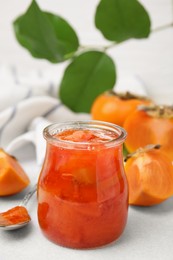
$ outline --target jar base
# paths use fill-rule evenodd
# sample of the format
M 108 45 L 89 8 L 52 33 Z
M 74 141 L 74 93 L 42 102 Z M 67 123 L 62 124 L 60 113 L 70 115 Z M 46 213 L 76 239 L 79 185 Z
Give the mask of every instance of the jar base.
M 42 232 L 46 239 L 47 239 L 52 243 L 58 246 L 59 246 L 70 249 L 79 250 L 89 250 L 102 248 L 110 245 L 116 243 L 116 241 L 118 241 L 123 234 L 124 232 L 125 226 L 124 228 L 118 236 L 106 241 L 98 243 L 98 242 L 94 244 L 86 243 L 86 242 L 82 244 L 83 243 L 74 243 L 69 241 L 62 243 L 62 241 L 58 240 L 56 240 L 52 238 L 42 230 Z

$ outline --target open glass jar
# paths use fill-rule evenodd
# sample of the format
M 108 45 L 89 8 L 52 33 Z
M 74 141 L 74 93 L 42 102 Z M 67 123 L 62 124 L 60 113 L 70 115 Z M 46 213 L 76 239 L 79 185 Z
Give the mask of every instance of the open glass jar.
M 89 248 L 101 246 L 116 240 L 122 233 L 126 224 L 128 208 L 128 192 L 127 183 L 124 171 L 123 162 L 122 145 L 126 137 L 126 133 L 124 129 L 113 124 L 97 121 L 80 121 L 52 124 L 44 129 L 44 137 L 47 142 L 47 147 L 45 159 L 39 179 L 38 186 L 38 219 L 40 227 L 47 238 L 60 245 L 73 248 Z

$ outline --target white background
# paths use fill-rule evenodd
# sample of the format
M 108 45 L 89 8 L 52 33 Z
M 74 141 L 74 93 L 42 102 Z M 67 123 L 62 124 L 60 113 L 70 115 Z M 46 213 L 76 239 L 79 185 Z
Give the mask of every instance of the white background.
M 92 260 L 96 259 L 119 260 L 173 260 L 173 197 L 165 202 L 155 207 L 150 208 L 130 207 L 128 222 L 125 232 L 119 241 L 101 249 L 93 250 L 73 250 L 60 247 L 55 245 L 44 238 L 41 233 L 38 226 L 36 212 L 36 203 L 34 199 L 29 207 L 32 219 L 32 224 L 24 229 L 13 232 L 0 232 L 0 260 L 33 260 L 40 259 L 45 260 L 49 259 L 54 260 L 58 259 L 65 260 L 82 259 Z M 145 82 L 148 93 L 154 97 L 157 101 L 162 103 L 166 102 L 173 103 L 173 29 L 169 28 L 164 31 L 152 34 L 149 39 L 143 40 L 132 40 L 122 44 L 113 49 L 109 50 L 110 55 L 114 58 L 117 66 L 118 78 L 120 79 L 129 75 L 137 75 Z M 15 39 L 12 28 L 12 22 L 17 16 L 25 11 L 30 2 L 29 0 L 0 0 L 0 66 L 16 65 L 19 70 L 51 70 L 57 73 L 57 77 L 61 77 L 64 66 L 64 64 L 57 65 L 53 65 L 45 61 L 32 58 L 28 52 L 19 45 Z M 96 29 L 93 24 L 93 19 L 95 10 L 98 0 L 39 0 L 40 7 L 58 14 L 62 16 L 68 20 L 76 30 L 82 44 L 98 45 L 107 44 L 100 33 Z M 153 28 L 170 23 L 173 19 L 173 8 L 171 4 L 171 0 L 142 0 L 143 3 L 151 15 Z M 36 176 L 39 171 L 36 165 L 34 165 L 34 150 L 30 147 L 29 153 L 28 150 L 19 157 L 30 176 L 33 183 L 36 178 Z M 0 199 L 0 211 L 4 210 L 18 203 L 23 194 L 13 198 Z M 32 155 L 30 161 L 28 161 L 28 154 Z M 3 86 L 0 86 L 1 92 L 3 96 Z

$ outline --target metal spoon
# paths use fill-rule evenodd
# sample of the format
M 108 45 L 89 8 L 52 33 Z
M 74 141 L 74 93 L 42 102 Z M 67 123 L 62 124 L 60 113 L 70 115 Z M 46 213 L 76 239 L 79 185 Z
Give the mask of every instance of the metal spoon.
M 35 192 L 36 192 L 37 188 L 37 184 L 35 184 L 31 189 L 25 196 L 21 202 L 18 207 L 15 207 L 6 212 L 0 213 L 0 229 L 6 231 L 18 229 L 23 227 L 27 225 L 31 220 L 31 219 L 26 208 L 25 208 L 30 199 Z M 26 213 L 28 217 L 25 220 L 25 216 L 22 221 L 19 220 L 18 222 L 14 224 L 9 222 L 8 219 L 8 214 L 10 217 L 10 213 L 13 209 L 17 208 L 21 208 L 19 207 L 23 207 L 26 212 Z M 7 217 L 7 218 L 5 217 L 4 219 L 4 213 Z M 18 214 L 19 212 L 15 213 Z M 21 216 L 17 215 L 18 216 L 20 217 Z M 4 221 L 1 220 L 3 219 Z

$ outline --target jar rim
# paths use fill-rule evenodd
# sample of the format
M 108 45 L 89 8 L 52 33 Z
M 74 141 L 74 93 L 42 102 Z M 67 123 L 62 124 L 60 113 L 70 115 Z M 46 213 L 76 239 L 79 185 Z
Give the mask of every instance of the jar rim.
M 77 146 L 77 148 L 85 149 L 90 147 L 94 148 L 92 147 L 103 145 L 107 147 L 116 146 L 121 144 L 125 141 L 127 134 L 124 128 L 123 128 L 118 125 L 112 123 L 96 120 L 82 120 L 78 121 L 73 120 L 75 121 L 68 121 L 55 123 L 51 124 L 44 128 L 43 133 L 43 135 L 47 142 L 55 145 L 64 147 L 73 148 Z M 104 141 L 103 143 L 97 142 L 92 143 L 90 142 L 77 142 L 66 140 L 62 140 L 55 137 L 56 134 L 65 130 L 69 130 L 70 129 L 91 129 L 108 130 L 113 132 L 117 134 L 117 137 L 109 140 Z

